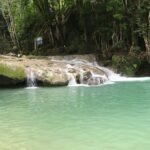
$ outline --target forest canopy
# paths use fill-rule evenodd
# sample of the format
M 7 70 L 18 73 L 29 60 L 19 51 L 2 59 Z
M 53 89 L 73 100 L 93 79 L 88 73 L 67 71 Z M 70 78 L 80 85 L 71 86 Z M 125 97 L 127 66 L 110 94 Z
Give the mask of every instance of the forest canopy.
M 150 0 L 78 0 L 4 0 L 0 0 L 0 37 L 1 41 L 0 46 L 0 53 L 6 53 L 10 51 L 19 52 L 26 54 L 36 54 L 34 42 L 37 37 L 43 37 L 43 45 L 38 48 L 38 54 L 44 55 L 53 54 L 57 54 L 92 53 L 97 53 L 109 58 L 115 53 L 128 54 L 132 53 L 137 54 L 141 54 L 144 58 L 149 59 L 150 53 Z

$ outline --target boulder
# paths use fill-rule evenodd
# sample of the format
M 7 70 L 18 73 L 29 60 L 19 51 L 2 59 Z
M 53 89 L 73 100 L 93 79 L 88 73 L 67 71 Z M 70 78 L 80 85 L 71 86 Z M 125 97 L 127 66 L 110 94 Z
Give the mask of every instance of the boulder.
M 25 85 L 25 78 L 21 80 L 16 78 L 13 78 L 2 75 L 0 75 L 0 87 L 8 87 L 19 86 L 23 85 L 21 86 Z
M 95 85 L 102 84 L 104 81 L 103 77 L 107 79 L 107 74 L 99 67 L 95 65 L 91 65 L 94 60 L 95 62 L 94 55 L 80 56 L 76 55 L 78 56 L 69 56 L 63 57 L 65 56 L 51 57 L 35 57 L 37 56 L 31 57 L 24 57 L 20 58 L 9 56 L 0 56 L 0 87 L 9 86 L 26 85 L 26 79 L 30 78 L 30 74 L 34 73 L 35 81 L 37 81 L 37 85 L 50 86 L 67 86 L 70 80 L 70 76 L 71 76 L 75 77 L 76 81 L 78 84 L 82 84 Z
M 0 87 L 9 87 L 13 86 L 24 85 L 25 83 L 26 77 L 24 69 L 21 67 L 13 65 L 15 66 L 12 66 L 4 64 L 1 63 L 0 66 Z
M 52 71 L 50 72 L 44 72 L 40 75 L 37 75 L 37 81 L 41 84 L 45 86 L 64 86 L 68 85 L 69 81 L 67 74 L 66 74 L 62 72 L 63 73 L 57 73 Z
M 83 73 L 83 80 L 82 78 L 83 82 L 82 80 L 83 84 L 87 84 L 89 79 L 93 78 L 92 77 L 92 73 L 89 71 L 87 71 Z
M 104 80 L 100 77 L 93 77 L 92 79 L 91 77 L 88 81 L 88 85 L 99 85 L 104 83 Z

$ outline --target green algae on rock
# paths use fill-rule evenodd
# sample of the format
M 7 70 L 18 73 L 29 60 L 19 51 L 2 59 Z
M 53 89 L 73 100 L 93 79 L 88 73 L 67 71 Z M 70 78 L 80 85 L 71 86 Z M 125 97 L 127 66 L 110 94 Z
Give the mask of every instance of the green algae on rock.
M 13 64 L 13 66 L 5 64 L 1 63 L 3 64 L 0 64 L 0 87 L 11 86 L 16 86 L 24 82 L 26 78 L 25 71 L 22 67 L 18 66 L 14 66 Z

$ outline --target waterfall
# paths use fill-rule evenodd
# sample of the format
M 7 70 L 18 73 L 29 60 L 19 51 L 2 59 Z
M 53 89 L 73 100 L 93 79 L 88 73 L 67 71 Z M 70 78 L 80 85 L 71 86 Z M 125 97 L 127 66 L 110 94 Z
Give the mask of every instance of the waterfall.
M 141 81 L 145 81 L 150 80 L 150 77 L 130 77 L 122 76 L 119 74 L 118 74 L 111 70 L 105 67 L 100 66 L 95 62 L 94 66 L 97 67 L 102 70 L 107 74 L 108 80 L 108 81 L 113 83 L 116 82 L 126 82 Z
M 54 58 L 50 60 L 49 59 L 49 63 L 44 63 L 48 61 L 46 60 L 40 63 L 43 65 L 33 66 L 32 64 L 32 68 L 28 68 L 26 69 L 27 77 L 27 82 L 28 88 L 36 88 L 36 80 L 42 83 L 47 83 L 44 85 L 51 85 L 55 84 L 56 85 L 60 83 L 61 84 L 66 85 L 68 82 L 68 86 L 97 86 L 107 84 L 113 84 L 117 82 L 140 81 L 150 80 L 150 77 L 142 78 L 136 78 L 121 76 L 122 75 L 116 73 L 112 70 L 101 65 L 99 65 L 95 60 L 97 59 L 87 59 L 83 57 L 80 58 L 79 56 L 73 57 L 65 56 L 67 57 L 61 57 L 56 59 Z
M 84 84 L 84 79 L 83 81 L 84 77 L 83 74 L 83 70 L 80 69 L 80 83 L 83 84 Z
M 77 86 L 77 83 L 75 78 L 73 74 L 68 75 L 70 76 L 70 78 L 68 86 Z
M 27 88 L 36 88 L 37 84 L 36 83 L 36 78 L 34 73 L 31 69 L 26 72 L 27 74 Z
M 70 65 L 68 65 L 68 68 L 73 69 L 75 69 L 77 72 L 77 74 L 73 73 L 69 73 L 69 76 L 71 76 L 69 82 L 69 86 L 88 86 L 97 85 L 108 84 L 112 84 L 116 82 L 126 82 L 139 81 L 143 81 L 150 80 L 150 77 L 141 77 L 143 78 L 129 77 L 121 76 L 121 75 L 116 73 L 110 69 L 99 65 L 96 61 L 92 62 L 88 62 L 80 60 L 74 60 L 66 62 Z M 91 67 L 91 68 L 95 68 L 104 72 L 104 75 L 100 75 L 100 74 L 93 73 L 92 69 L 88 72 L 87 72 L 82 68 L 83 66 Z M 72 66 L 69 64 L 73 64 Z M 77 75 L 79 76 L 77 79 Z

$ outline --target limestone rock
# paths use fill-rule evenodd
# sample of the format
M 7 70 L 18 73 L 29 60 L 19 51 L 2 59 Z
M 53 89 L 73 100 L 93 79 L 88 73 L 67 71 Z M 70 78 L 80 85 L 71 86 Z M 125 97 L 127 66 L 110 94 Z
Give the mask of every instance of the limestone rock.
M 44 57 L 28 56 L 20 58 L 9 56 L 0 56 L 0 82 L 0 86 L 12 86 L 20 84 L 23 86 L 27 85 L 26 84 L 26 78 L 28 78 L 28 72 L 29 74 L 33 72 L 35 77 L 35 81 L 37 81 L 37 85 L 50 86 L 64 86 L 68 85 L 69 81 L 71 81 L 71 77 L 74 77 L 75 81 L 79 84 L 95 85 L 102 84 L 107 80 L 107 75 L 102 69 L 98 67 L 94 64 L 95 60 L 95 56 L 93 55 L 73 55 L 71 56 L 54 56 Z M 1 65 L 2 64 L 7 64 L 5 65 Z
M 37 75 L 37 77 L 36 77 L 38 82 L 42 84 L 42 85 L 49 86 L 64 86 L 68 85 L 69 80 L 68 79 L 68 78 L 66 74 L 62 72 L 63 73 L 59 73 L 51 71 L 49 73 L 48 71 L 41 74 L 42 75 Z
M 26 77 L 25 73 L 24 68 L 23 68 L 20 66 L 7 65 L 2 63 L 0 63 L 0 87 L 6 87 L 17 86 L 25 83 Z

